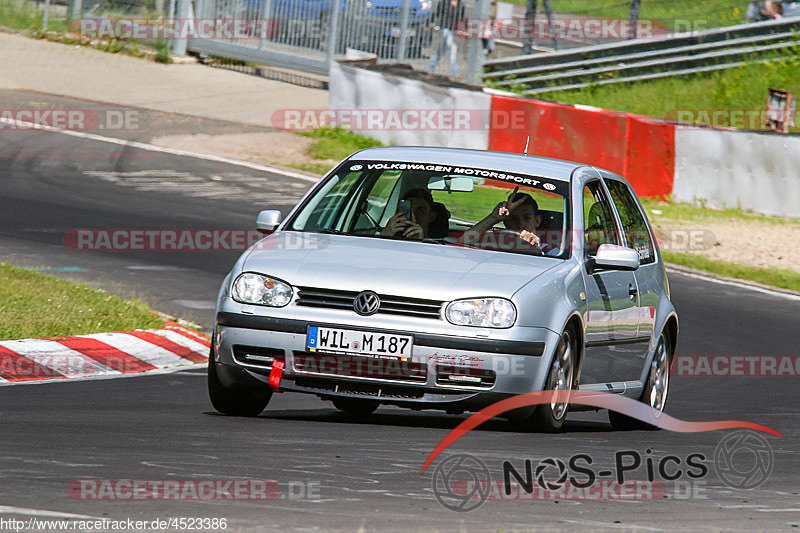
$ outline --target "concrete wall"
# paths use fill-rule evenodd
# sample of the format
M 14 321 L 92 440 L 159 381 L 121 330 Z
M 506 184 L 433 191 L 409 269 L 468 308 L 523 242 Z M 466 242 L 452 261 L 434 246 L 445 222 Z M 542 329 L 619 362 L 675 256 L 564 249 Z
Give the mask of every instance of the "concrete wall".
M 677 127 L 675 135 L 675 170 L 673 190 L 673 199 L 683 202 L 693 202 L 701 200 L 711 207 L 736 207 L 768 215 L 800 217 L 800 137 L 795 136 Z
M 674 199 L 683 202 L 702 202 L 711 207 L 736 207 L 762 214 L 800 217 L 800 136 L 746 132 L 679 125 L 650 117 L 580 106 L 574 106 L 479 91 L 438 87 L 422 82 L 337 63 L 330 70 L 330 106 L 332 110 L 403 111 L 437 110 L 466 111 L 471 113 L 471 127 L 464 129 L 397 128 L 392 129 L 350 128 L 388 144 L 460 147 L 518 152 L 524 147 L 526 136 L 532 137 L 528 153 L 593 164 L 625 176 L 641 196 L 658 196 L 672 194 Z M 521 118 L 514 127 L 508 127 L 509 117 Z
M 385 74 L 365 69 L 334 63 L 331 67 L 329 81 L 331 110 L 348 111 L 352 110 L 381 111 L 384 117 L 386 110 L 396 110 L 402 113 L 432 112 L 437 120 L 443 116 L 442 111 L 459 112 L 461 117 L 468 116 L 468 126 L 457 128 L 433 129 L 427 126 L 383 129 L 377 128 L 350 129 L 379 140 L 386 144 L 414 146 L 438 146 L 480 149 L 486 149 L 488 142 L 488 120 L 491 101 L 491 96 L 483 92 L 434 86 L 423 82 Z

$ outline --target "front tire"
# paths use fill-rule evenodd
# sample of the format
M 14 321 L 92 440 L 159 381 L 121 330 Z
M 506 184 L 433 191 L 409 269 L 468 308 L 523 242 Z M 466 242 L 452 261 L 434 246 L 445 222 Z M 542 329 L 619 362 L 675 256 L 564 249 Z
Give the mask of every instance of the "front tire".
M 569 394 L 572 390 L 577 362 L 578 353 L 576 347 L 577 336 L 572 328 L 567 328 L 562 335 L 552 362 L 545 385 L 544 390 L 565 391 Z M 569 409 L 569 402 L 557 403 L 555 402 L 539 405 L 531 416 L 531 422 L 535 431 L 547 433 L 556 433 L 561 431 Z
M 264 410 L 271 398 L 273 391 L 252 389 L 240 387 L 226 387 L 219 381 L 214 360 L 214 349 L 212 345 L 207 373 L 208 379 L 208 390 L 211 403 L 216 410 L 226 415 L 252 417 L 258 416 Z
M 643 393 L 639 400 L 643 403 L 647 404 L 659 413 L 663 412 L 666 405 L 669 388 L 670 368 L 672 361 L 673 350 L 668 336 L 662 331 L 659 339 Z M 621 430 L 658 430 L 658 427 L 613 411 L 609 411 L 609 421 L 614 428 Z

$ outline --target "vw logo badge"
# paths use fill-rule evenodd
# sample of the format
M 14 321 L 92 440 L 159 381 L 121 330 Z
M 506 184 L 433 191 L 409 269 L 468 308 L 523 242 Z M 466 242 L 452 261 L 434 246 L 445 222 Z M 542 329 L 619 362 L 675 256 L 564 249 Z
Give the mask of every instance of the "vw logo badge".
M 355 296 L 353 307 L 356 313 L 363 316 L 373 315 L 380 309 L 380 299 L 378 295 L 371 291 L 364 291 Z

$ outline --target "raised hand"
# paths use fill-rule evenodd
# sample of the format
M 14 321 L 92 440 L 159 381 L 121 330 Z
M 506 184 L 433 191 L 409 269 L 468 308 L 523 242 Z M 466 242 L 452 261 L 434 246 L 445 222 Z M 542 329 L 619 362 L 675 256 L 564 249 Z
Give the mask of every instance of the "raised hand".
M 541 241 L 538 235 L 532 232 L 526 230 L 522 230 L 519 235 L 519 238 L 524 241 L 533 246 L 540 246 Z
M 506 201 L 498 203 L 492 212 L 492 216 L 498 221 L 505 220 L 515 208 L 522 204 L 526 200 L 525 195 L 514 201 L 511 200 L 517 193 L 520 187 L 516 187 L 509 196 Z
M 403 237 L 414 239 L 424 239 L 424 232 L 422 227 L 418 224 L 414 223 L 410 223 L 407 227 L 403 233 Z
M 395 235 L 400 232 L 404 232 L 407 228 L 413 224 L 407 217 L 407 212 L 403 211 L 404 212 L 398 212 L 389 219 L 386 226 L 382 232 L 385 235 Z

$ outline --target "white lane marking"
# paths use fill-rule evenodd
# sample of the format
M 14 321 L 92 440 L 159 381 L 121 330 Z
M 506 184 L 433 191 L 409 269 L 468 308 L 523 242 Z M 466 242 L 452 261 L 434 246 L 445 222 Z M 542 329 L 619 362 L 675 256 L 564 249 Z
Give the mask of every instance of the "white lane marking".
M 5 341 L 0 344 L 13 351 L 31 360 L 64 376 L 73 377 L 81 377 L 102 374 L 120 374 L 120 372 L 112 369 L 77 351 L 71 349 L 55 341 L 43 339 L 26 339 L 20 340 Z
M 757 509 L 757 511 L 762 512 L 800 512 L 800 508 L 787 508 L 783 509 Z
M 186 268 L 182 267 L 166 265 L 130 265 L 125 268 L 132 270 L 157 271 L 174 271 L 187 270 Z
M 716 507 L 723 509 L 739 509 L 760 508 L 764 506 L 760 504 L 749 504 L 727 505 L 721 505 L 721 504 Z
M 110 345 L 119 350 L 148 363 L 154 366 L 162 368 L 190 364 L 192 363 L 167 350 L 131 335 L 124 333 L 101 333 L 97 334 L 83 335 L 83 337 L 92 338 Z
M 612 523 L 598 521 L 575 519 L 566 519 L 560 521 L 567 523 L 581 525 L 587 525 L 595 527 L 604 527 L 614 529 L 628 529 L 652 531 L 664 531 L 661 529 L 652 527 L 648 527 L 640 525 Z
M 199 342 L 189 338 L 175 331 L 165 330 L 159 330 L 158 334 L 163 337 L 200 354 L 207 355 L 209 350 L 208 346 L 204 345 Z
M 226 200 L 243 200 L 269 202 L 281 202 L 295 203 L 306 190 L 306 185 L 295 182 L 273 183 L 263 177 L 247 176 L 245 180 L 236 178 L 240 173 L 225 174 L 234 178 L 230 180 L 218 181 L 202 176 L 194 176 L 184 172 L 174 172 L 170 170 L 154 170 L 125 172 L 121 171 L 96 171 L 84 170 L 84 175 L 126 187 L 131 187 L 138 191 L 149 192 L 158 192 L 162 194 L 180 194 L 198 198 Z
M 780 297 L 795 301 L 800 301 L 800 295 L 796 295 L 755 286 L 730 280 L 725 280 L 700 274 L 692 273 L 681 270 L 665 267 L 668 273 L 686 276 L 692 278 L 719 284 L 732 286 L 750 290 L 766 294 L 773 296 Z
M 39 385 L 55 383 L 68 383 L 80 381 L 106 380 L 128 378 L 133 378 L 143 376 L 169 374 L 182 372 L 188 370 L 199 370 L 207 368 L 207 362 L 195 363 L 184 364 L 167 368 L 160 368 L 148 371 L 124 374 L 111 374 L 91 376 L 73 377 L 69 379 L 47 379 L 0 383 L 0 387 L 12 386 Z M 205 376 L 205 373 L 197 375 Z
M 75 518 L 101 520 L 102 518 L 98 517 L 54 511 L 38 509 L 26 508 L 10 506 L 4 506 L 0 505 L 0 514 L 19 514 L 29 516 L 38 516 L 58 518 Z
M 184 307 L 195 309 L 215 309 L 215 305 L 216 305 L 214 301 L 193 300 L 179 299 L 171 300 L 175 303 Z
M 70 136 L 98 141 L 128 147 L 180 156 L 192 157 L 205 160 L 218 162 L 250 168 L 256 170 L 272 173 L 312 183 L 316 183 L 320 179 L 302 174 L 266 165 L 217 156 L 181 150 L 160 147 L 150 144 L 102 136 L 81 131 L 63 130 L 23 121 L 0 117 L 0 122 L 20 128 L 41 130 L 59 133 Z

